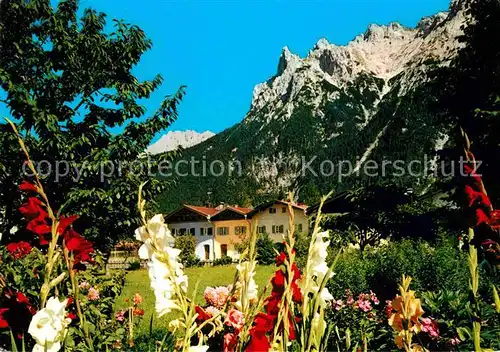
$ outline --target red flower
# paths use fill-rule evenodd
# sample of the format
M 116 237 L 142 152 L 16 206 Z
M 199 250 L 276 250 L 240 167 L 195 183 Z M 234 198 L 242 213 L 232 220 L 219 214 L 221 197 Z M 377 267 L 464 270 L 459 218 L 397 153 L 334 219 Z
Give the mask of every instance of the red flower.
M 32 249 L 31 245 L 24 241 L 20 241 L 22 242 L 13 243 L 9 243 L 6 247 L 9 252 L 15 259 L 19 259 L 24 257 L 30 253 Z
M 254 325 L 250 331 L 251 339 L 246 351 L 253 351 L 257 352 L 268 351 L 271 347 L 267 336 L 265 335 L 268 333 L 274 328 L 274 316 L 267 314 L 262 313 L 258 313 L 254 321 Z
M 66 316 L 66 318 L 68 318 L 72 320 L 73 320 L 77 319 L 77 315 L 73 312 L 69 312 Z
M 476 215 L 476 226 L 478 226 L 484 223 L 488 224 L 490 223 L 490 219 L 486 213 L 481 209 L 477 208 L 475 213 Z
M 28 223 L 27 228 L 28 230 L 33 232 L 38 235 L 40 243 L 40 245 L 46 245 L 49 243 L 50 239 L 47 235 L 51 234 L 51 226 L 48 225 L 45 218 L 42 214 L 41 216 L 32 220 Z
M 47 217 L 47 214 L 44 208 L 44 206 L 41 200 L 35 197 L 29 197 L 28 202 L 19 208 L 19 210 L 26 219 L 31 220 L 36 218 L 43 217 L 43 218 Z
M 133 315 L 136 316 L 144 316 L 145 311 L 143 309 L 135 308 L 133 311 Z
M 59 218 L 59 223 L 57 229 L 58 234 L 61 235 L 66 231 L 66 229 L 79 217 L 76 215 L 73 215 L 69 216 L 61 216 L 60 220 Z
M 282 252 L 276 257 L 275 261 L 277 266 L 279 266 L 284 265 L 286 258 L 286 254 L 283 252 Z
M 7 308 L 0 308 L 0 329 L 1 329 L 9 327 L 8 321 L 6 320 L 5 316 L 9 309 Z
M 269 341 L 266 335 L 264 335 L 256 334 L 255 331 L 251 330 L 250 333 L 251 337 L 250 342 L 246 349 L 246 352 L 264 352 L 269 351 L 269 350 L 271 346 Z
M 265 306 L 266 312 L 271 315 L 277 316 L 279 314 L 280 308 L 280 302 L 282 297 L 281 294 L 280 294 L 273 292 L 270 297 L 267 298 L 267 302 Z
M 292 282 L 291 286 L 292 294 L 292 298 L 293 302 L 298 303 L 296 304 L 301 304 L 302 302 L 303 296 L 302 298 L 302 293 L 299 286 L 298 286 L 296 282 Z
M 23 293 L 14 291 L 4 287 L 3 295 L 6 299 L 3 303 L 3 307 L 0 314 L 0 325 L 5 326 L 5 324 L 12 329 L 15 336 L 20 339 L 26 332 L 33 315 L 36 314 L 36 309 L 29 300 Z
M 64 239 L 66 248 L 73 253 L 73 256 L 75 265 L 84 262 L 91 262 L 91 257 L 90 255 L 94 250 L 91 242 L 87 240 L 74 230 L 75 229 L 70 228 L 65 234 Z
M 299 279 L 300 279 L 301 275 L 301 271 L 300 270 L 297 266 L 296 263 L 293 263 L 291 269 L 293 273 L 293 280 L 295 281 Z
M 37 187 L 33 184 L 24 180 L 23 180 L 19 187 L 21 191 L 28 192 L 34 192 L 38 193 L 38 191 Z
M 487 195 L 481 192 L 478 192 L 474 190 L 471 186 L 467 185 L 465 187 L 465 192 L 469 201 L 468 206 L 471 207 L 475 204 L 489 208 L 491 207 L 491 203 Z
M 276 271 L 274 276 L 271 281 L 273 288 L 272 292 L 276 292 L 281 294 L 284 292 L 285 280 L 285 275 L 281 269 Z
M 254 325 L 251 331 L 258 335 L 264 335 L 269 332 L 274 328 L 274 323 L 275 317 L 272 315 L 267 314 L 263 313 L 258 313 L 254 321 Z
M 198 315 L 196 319 L 196 323 L 199 325 L 205 321 L 211 318 L 211 315 L 205 312 L 205 310 L 201 307 L 196 305 L 195 310 Z
M 493 210 L 490 215 L 490 223 L 491 227 L 495 230 L 499 230 L 500 228 L 500 210 Z

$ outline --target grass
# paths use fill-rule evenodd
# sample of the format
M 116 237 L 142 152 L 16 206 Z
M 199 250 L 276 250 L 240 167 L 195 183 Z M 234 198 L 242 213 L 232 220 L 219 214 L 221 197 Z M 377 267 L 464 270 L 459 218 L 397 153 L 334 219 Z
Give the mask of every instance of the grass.
M 167 327 L 170 320 L 175 319 L 176 314 L 172 313 L 157 320 L 155 312 L 155 298 L 151 289 L 147 270 L 132 271 L 127 273 L 126 282 L 121 294 L 116 303 L 116 310 L 128 307 L 129 303 L 125 299 L 131 299 L 135 293 L 139 293 L 143 298 L 143 302 L 140 307 L 145 310 L 145 314 L 137 329 L 137 335 L 148 333 L 151 318 L 154 313 L 153 329 L 163 329 Z M 195 300 L 196 304 L 204 305 L 203 292 L 207 286 L 223 286 L 233 283 L 236 269 L 234 264 L 230 266 L 224 266 L 187 268 L 184 272 L 188 275 L 189 281 L 189 289 L 188 293 L 192 298 L 193 291 L 198 281 L 198 289 L 196 293 Z M 257 266 L 256 271 L 255 279 L 260 291 L 266 286 L 275 270 L 276 266 Z

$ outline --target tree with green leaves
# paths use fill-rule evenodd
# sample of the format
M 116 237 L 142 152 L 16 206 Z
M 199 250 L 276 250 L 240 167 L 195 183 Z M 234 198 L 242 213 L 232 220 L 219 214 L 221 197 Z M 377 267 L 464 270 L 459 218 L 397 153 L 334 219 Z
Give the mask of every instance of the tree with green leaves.
M 169 127 L 178 117 L 177 107 L 185 93 L 183 86 L 172 96 L 167 96 L 156 111 L 148 115 L 146 109 L 141 103 L 162 86 L 162 77 L 158 75 L 150 80 L 141 81 L 131 73 L 143 54 L 152 47 L 152 43 L 141 29 L 120 20 L 113 20 L 112 30 L 107 26 L 106 15 L 87 8 L 80 17 L 77 0 L 62 0 L 54 8 L 49 0 L 5 0 L 0 3 L 0 103 L 5 104 L 26 142 L 34 161 L 38 163 L 51 202 L 65 213 L 77 214 L 81 217 L 75 225 L 101 248 L 109 248 L 121 238 L 130 237 L 138 223 L 136 208 L 137 190 L 141 182 L 149 180 L 146 190 L 150 199 L 163 190 L 164 182 L 149 176 L 168 155 L 148 161 L 142 154 L 155 134 Z M 17 212 L 21 196 L 17 188 L 21 180 L 23 161 L 9 129 L 5 124 L 0 124 L 0 181 L 2 185 L 0 193 L 0 233 L 7 234 L 15 224 L 22 229 Z M 111 129 L 118 127 L 121 133 L 112 133 Z M 17 236 L 33 236 L 21 231 Z

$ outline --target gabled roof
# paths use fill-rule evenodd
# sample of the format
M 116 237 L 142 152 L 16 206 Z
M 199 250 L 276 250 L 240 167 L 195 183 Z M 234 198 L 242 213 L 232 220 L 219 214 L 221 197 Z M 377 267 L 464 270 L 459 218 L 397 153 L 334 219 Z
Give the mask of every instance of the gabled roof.
M 232 207 L 230 206 L 226 208 L 245 215 L 251 213 L 253 210 L 253 208 L 239 207 L 238 206 Z
M 308 208 L 308 206 L 302 203 L 295 203 L 287 201 L 281 200 L 275 200 L 277 201 L 272 201 L 265 203 L 262 204 L 258 206 L 251 212 L 250 216 L 252 216 L 257 213 L 263 211 L 268 208 L 271 207 L 276 204 L 280 204 L 284 205 L 288 207 L 290 205 L 294 208 L 305 212 Z
M 198 206 L 184 204 L 183 206 L 196 212 L 200 214 L 208 217 L 214 215 L 220 211 L 215 208 Z
M 234 207 L 229 206 L 221 209 L 218 213 L 211 217 L 211 220 L 215 221 L 228 220 L 232 220 L 247 219 L 247 217 L 253 210 L 252 208 Z
M 187 218 L 198 221 L 204 219 L 209 220 L 211 216 L 216 214 L 219 211 L 215 208 L 198 206 L 184 204 L 174 211 L 170 213 L 165 216 L 165 222 L 182 222 L 187 221 Z

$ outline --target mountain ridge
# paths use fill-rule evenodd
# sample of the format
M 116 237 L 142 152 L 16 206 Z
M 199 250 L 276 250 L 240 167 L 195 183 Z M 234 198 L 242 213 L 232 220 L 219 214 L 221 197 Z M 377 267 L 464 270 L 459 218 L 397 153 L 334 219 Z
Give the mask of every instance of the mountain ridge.
M 273 197 L 282 196 L 292 189 L 301 201 L 312 201 L 333 188 L 337 189 L 348 188 L 362 180 L 353 178 L 347 182 L 338 182 L 329 177 L 303 175 L 300 160 L 317 156 L 316 168 L 320 166 L 319 161 L 328 160 L 336 163 L 347 160 L 359 169 L 366 160 L 402 159 L 408 161 L 412 158 L 430 157 L 429 166 L 435 166 L 437 151 L 448 143 L 449 138 L 437 119 L 430 111 L 432 97 L 428 96 L 427 85 L 430 79 L 428 73 L 434 67 L 447 64 L 460 47 L 457 37 L 462 33 L 461 26 L 464 22 L 464 1 L 453 1 L 449 11 L 425 17 L 413 28 L 408 28 L 394 22 L 387 25 L 370 25 L 366 31 L 344 46 L 331 45 L 326 39 L 320 39 L 304 59 L 284 47 L 279 59 L 276 75 L 255 87 L 250 109 L 241 122 L 200 144 L 185 151 L 184 158 L 196 157 L 208 160 L 241 161 L 243 173 L 237 177 L 178 178 L 174 195 L 166 195 L 164 201 L 170 207 L 172 203 L 185 201 L 202 203 L 215 200 L 237 202 L 243 205 Z M 426 177 L 397 180 L 406 186 L 425 189 L 431 180 Z M 206 189 L 210 189 L 211 199 L 207 199 Z M 286 160 L 285 165 L 275 160 Z

